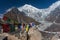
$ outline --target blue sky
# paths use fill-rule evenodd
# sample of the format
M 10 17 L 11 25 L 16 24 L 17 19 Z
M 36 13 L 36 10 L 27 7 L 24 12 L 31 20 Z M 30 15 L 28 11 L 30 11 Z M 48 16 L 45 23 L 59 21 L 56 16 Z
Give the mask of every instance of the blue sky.
M 13 6 L 18 7 L 23 6 L 25 4 L 29 4 L 41 9 L 49 7 L 52 3 L 56 2 L 58 0 L 0 0 L 0 13 L 4 13 L 7 9 L 13 7 Z

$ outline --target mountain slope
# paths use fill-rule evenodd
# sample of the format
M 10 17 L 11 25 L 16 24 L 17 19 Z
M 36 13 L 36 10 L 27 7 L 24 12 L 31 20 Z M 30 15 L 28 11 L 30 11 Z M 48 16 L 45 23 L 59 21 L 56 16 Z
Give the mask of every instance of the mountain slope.
M 56 9 L 50 12 L 50 13 L 46 18 L 47 21 L 53 22 L 60 23 L 60 4 Z
M 45 29 L 45 31 L 54 32 L 60 32 L 60 25 L 54 24 L 51 25 L 51 26 Z
M 24 12 L 21 12 L 16 8 L 15 7 L 11 9 L 11 10 L 4 14 L 4 16 L 8 16 L 7 17 L 16 21 L 26 23 L 35 22 L 35 24 L 39 24 L 40 23 L 34 20 L 34 19 L 27 16 L 26 15 Z
M 18 9 L 20 12 L 24 12 L 26 15 L 27 16 L 31 17 L 37 21 L 40 22 L 40 21 L 44 21 L 48 14 L 49 16 L 51 12 L 52 14 L 52 10 L 53 12 L 57 7 L 58 9 L 59 4 L 60 6 L 60 1 L 57 1 L 51 5 L 47 8 L 43 9 L 39 9 L 31 5 L 27 4 L 25 4 L 25 5 L 18 8 Z M 12 8 L 10 8 L 6 11 L 8 12 L 12 10 Z
M 25 5 L 17 9 L 19 9 L 19 10 L 24 12 L 27 16 L 34 18 L 36 21 L 38 17 L 39 20 L 42 15 L 42 12 L 40 12 L 40 9 L 36 8 L 31 5 L 25 4 Z M 41 11 L 42 11 L 42 10 L 41 9 Z

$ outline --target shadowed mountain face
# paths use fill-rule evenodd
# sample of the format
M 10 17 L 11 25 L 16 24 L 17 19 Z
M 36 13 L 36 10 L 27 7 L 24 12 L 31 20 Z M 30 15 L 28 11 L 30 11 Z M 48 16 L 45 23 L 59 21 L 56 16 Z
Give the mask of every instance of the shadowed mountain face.
M 46 21 L 53 22 L 53 24 L 45 29 L 45 31 L 49 31 L 56 32 L 60 32 L 60 6 L 58 6 L 55 10 L 50 13 L 46 18 Z
M 60 25 L 54 24 L 51 25 L 51 26 L 45 29 L 45 31 L 56 32 L 60 32 Z
M 58 7 L 48 15 L 46 19 L 47 21 L 54 22 L 55 20 L 56 23 L 60 23 L 60 7 Z
M 17 8 L 12 8 L 11 10 L 4 14 L 4 16 L 8 16 L 7 17 L 14 20 L 15 21 L 26 23 L 35 22 L 35 24 L 40 24 L 40 23 L 34 20 L 34 19 L 27 16 L 26 15 L 24 12 L 20 12 Z

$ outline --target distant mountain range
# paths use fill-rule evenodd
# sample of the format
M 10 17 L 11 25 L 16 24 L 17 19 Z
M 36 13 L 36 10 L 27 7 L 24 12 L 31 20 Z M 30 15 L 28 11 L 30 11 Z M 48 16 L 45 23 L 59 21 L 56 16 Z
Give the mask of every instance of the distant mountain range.
M 25 5 L 18 8 L 19 10 L 24 12 L 27 16 L 31 17 L 40 22 L 40 21 L 44 21 L 46 17 L 49 17 L 47 16 L 53 13 L 52 11 L 56 11 L 54 10 L 58 11 L 57 8 L 60 9 L 59 6 L 60 8 L 60 1 L 58 1 L 52 4 L 52 5 L 47 8 L 43 9 L 39 9 L 31 5 L 25 4 Z
M 55 19 L 52 17 L 53 14 L 54 15 L 56 14 L 52 12 L 55 11 L 53 12 L 58 11 L 59 11 L 60 7 L 59 9 L 60 3 L 60 1 L 56 1 L 56 2 L 52 4 L 52 5 L 47 8 L 43 9 L 39 9 L 31 5 L 25 4 L 25 5 L 18 8 L 18 9 L 20 12 L 24 12 L 26 15 L 27 16 L 31 17 L 37 21 L 40 22 L 41 21 L 48 20 L 49 21 L 49 19 L 48 19 L 50 14 L 51 16 L 53 19 L 51 20 Z M 13 8 L 14 7 L 10 8 L 5 12 L 8 12 L 12 10 Z M 52 14 L 52 15 L 51 15 L 51 14 Z

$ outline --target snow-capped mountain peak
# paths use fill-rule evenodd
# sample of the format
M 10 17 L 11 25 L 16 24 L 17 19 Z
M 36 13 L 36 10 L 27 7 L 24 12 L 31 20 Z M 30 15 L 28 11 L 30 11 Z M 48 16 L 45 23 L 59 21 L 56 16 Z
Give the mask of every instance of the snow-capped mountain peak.
M 49 13 L 59 6 L 60 6 L 60 0 L 57 1 L 51 5 L 47 8 L 43 9 L 39 9 L 31 5 L 27 4 L 25 4 L 25 5 L 18 8 L 21 12 L 22 11 L 26 10 L 27 12 L 31 12 L 29 11 L 34 12 L 38 12 L 39 11 L 44 13 L 44 12 L 49 14 Z M 7 12 L 11 10 L 13 8 L 15 7 L 12 7 L 11 9 L 10 7 L 7 11 Z
M 54 10 L 59 6 L 60 6 L 60 0 L 54 3 L 50 6 L 49 7 L 48 9 L 49 11 L 50 12 Z
M 23 6 L 18 8 L 19 10 L 24 12 L 29 16 L 35 19 L 41 20 L 39 19 L 41 18 L 45 18 L 49 13 L 50 15 L 50 12 L 55 10 L 59 5 L 60 7 L 60 0 L 58 1 L 57 1 L 47 8 L 43 9 L 39 9 L 31 5 L 26 4 Z
M 41 10 L 31 5 L 25 4 L 24 6 L 17 8 L 21 11 L 23 11 L 26 15 L 35 19 L 39 17 L 40 17 L 41 17 L 42 13 L 42 10 L 40 11 Z M 39 18 L 39 19 L 40 19 L 41 18 Z
M 45 12 L 49 14 L 49 13 L 59 6 L 60 6 L 60 0 L 57 1 L 51 5 L 47 8 L 43 9 L 39 9 L 31 5 L 26 4 L 23 6 L 18 8 L 21 12 L 23 9 L 28 11 L 35 12 L 36 11 Z
M 26 4 L 23 6 L 18 8 L 19 10 L 23 10 L 21 9 L 31 11 L 39 10 L 39 9 L 31 5 Z
M 26 4 L 23 6 L 18 8 L 19 10 L 25 12 L 28 16 L 31 14 L 37 13 L 38 12 L 42 12 L 42 10 L 40 11 L 41 10 L 31 5 Z M 27 14 L 27 13 L 28 13 L 29 14 Z
M 25 5 L 18 8 L 19 11 L 23 11 L 26 15 L 33 18 L 37 20 L 41 20 L 39 19 L 44 18 L 49 14 L 50 14 L 50 12 L 55 10 L 59 5 L 60 7 L 60 0 L 58 1 L 57 1 L 47 8 L 43 9 L 39 9 L 31 5 L 27 4 L 25 4 Z M 7 11 L 9 11 L 13 8 L 11 8 Z

